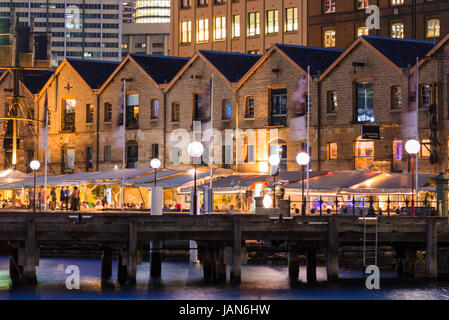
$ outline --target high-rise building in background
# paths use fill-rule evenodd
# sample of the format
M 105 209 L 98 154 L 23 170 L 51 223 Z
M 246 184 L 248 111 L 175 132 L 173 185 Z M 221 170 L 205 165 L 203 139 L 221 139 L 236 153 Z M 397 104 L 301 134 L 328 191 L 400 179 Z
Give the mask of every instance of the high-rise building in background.
M 169 55 L 169 39 L 170 23 L 125 23 L 123 26 L 122 55 L 124 57 L 129 53 L 138 53 L 156 55 Z
M 244 1 L 222 0 L 174 0 L 171 9 L 170 47 L 172 55 L 191 56 L 200 49 L 233 52 L 264 54 L 274 43 L 307 45 L 307 0 L 258 0 Z
M 0 6 L 0 16 L 10 17 L 12 12 L 17 12 L 21 24 L 30 25 L 34 19 L 34 30 L 38 32 L 51 31 L 51 43 L 52 59 L 56 62 L 62 61 L 65 57 L 86 59 L 117 60 L 121 59 L 122 0 L 91 0 L 82 2 L 78 0 L 57 0 L 53 1 L 43 0 L 13 0 L 9 2 L 3 2 Z
M 170 0 L 134 0 L 134 23 L 170 23 Z
M 345 49 L 358 37 L 362 35 L 369 35 L 398 38 L 438 41 L 449 32 L 449 26 L 447 22 L 449 17 L 449 1 L 409 0 L 372 1 L 362 0 L 314 0 L 309 2 L 309 45 L 313 46 Z M 379 9 L 379 28 L 370 30 L 366 24 L 367 19 L 373 12 L 367 14 L 366 10 L 368 5 L 376 5 Z
M 123 23 L 133 23 L 134 4 L 134 0 L 122 0 L 123 19 Z

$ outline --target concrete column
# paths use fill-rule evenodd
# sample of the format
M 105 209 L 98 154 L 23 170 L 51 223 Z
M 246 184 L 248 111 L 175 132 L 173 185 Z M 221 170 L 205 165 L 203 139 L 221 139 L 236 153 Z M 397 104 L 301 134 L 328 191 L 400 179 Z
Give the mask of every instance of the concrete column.
M 307 265 L 306 269 L 307 283 L 311 284 L 316 283 L 317 279 L 316 274 L 316 249 L 312 247 L 310 247 L 306 249 L 307 253 Z
M 427 223 L 427 227 L 426 260 L 426 276 L 428 280 L 436 280 L 438 276 L 438 269 L 437 258 L 438 254 L 437 247 L 437 225 L 433 219 L 428 219 Z
M 299 272 L 299 256 L 296 248 L 292 247 L 288 253 L 288 267 L 289 279 L 291 284 L 294 284 L 298 282 Z
M 107 246 L 102 247 L 101 267 L 101 282 L 105 282 L 109 281 L 112 276 L 112 248 Z
M 338 253 L 339 255 L 338 230 L 338 220 L 334 218 L 330 218 L 328 222 L 328 237 L 327 258 L 327 262 L 326 266 L 327 274 L 327 278 L 329 282 L 333 282 L 338 280 L 339 264 L 339 258 Z
M 34 218 L 32 218 L 27 221 L 27 237 L 25 243 L 25 248 L 26 252 L 25 259 L 25 267 L 24 280 L 25 284 L 33 285 L 37 284 L 36 271 L 36 226 Z
M 158 240 L 152 240 L 150 243 L 150 276 L 153 278 L 161 278 L 162 245 L 162 241 Z M 160 187 L 153 187 L 151 190 L 151 215 L 159 216 L 162 215 L 163 201 L 163 189 Z
M 137 262 L 137 231 L 136 224 L 134 221 L 130 221 L 132 222 L 129 222 L 129 230 L 128 253 L 128 266 L 127 270 L 128 280 L 128 284 L 132 285 L 136 284 Z
M 237 284 L 241 283 L 241 254 L 242 248 L 241 227 L 241 223 L 239 219 L 235 217 L 234 221 L 233 240 L 233 261 L 231 275 L 231 283 Z

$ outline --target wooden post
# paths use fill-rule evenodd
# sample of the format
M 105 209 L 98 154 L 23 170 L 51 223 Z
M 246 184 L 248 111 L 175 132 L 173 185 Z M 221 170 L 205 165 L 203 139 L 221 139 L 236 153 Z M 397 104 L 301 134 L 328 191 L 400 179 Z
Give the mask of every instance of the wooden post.
M 128 255 L 128 266 L 127 270 L 128 278 L 128 284 L 132 285 L 136 284 L 137 262 L 137 233 L 136 224 L 134 221 L 130 221 L 132 222 L 129 222 L 129 232 Z
M 233 261 L 231 275 L 231 283 L 237 284 L 241 283 L 241 252 L 242 248 L 241 227 L 241 223 L 239 219 L 234 217 L 233 243 Z
M 122 248 L 121 250 L 119 250 L 118 258 L 117 271 L 117 279 L 120 284 L 122 284 L 126 283 L 127 279 L 127 265 L 124 260 L 124 254 L 126 254 L 126 250 L 125 252 Z
M 15 287 L 23 284 L 24 276 L 23 271 L 23 267 L 19 265 L 19 248 L 12 248 L 12 252 L 10 256 L 9 257 L 9 272 L 13 287 Z
M 316 274 L 316 249 L 312 247 L 309 247 L 306 249 L 307 253 L 307 265 L 306 269 L 307 283 L 311 284 L 316 283 L 317 279 Z
M 225 283 L 226 281 L 226 266 L 224 263 L 224 249 L 220 247 L 219 247 L 215 249 L 215 268 L 216 282 L 219 283 Z
M 150 276 L 153 278 L 160 278 L 161 276 L 161 269 L 162 251 L 161 253 L 162 247 L 162 241 L 158 240 L 152 240 L 150 243 L 151 252 L 150 253 Z
M 288 271 L 290 284 L 294 284 L 298 282 L 299 272 L 299 257 L 296 246 L 292 246 L 289 251 L 288 254 Z
M 109 281 L 112 276 L 112 248 L 108 246 L 103 246 L 102 250 L 101 265 L 101 282 L 105 282 Z
M 25 248 L 26 252 L 25 259 L 25 269 L 24 280 L 25 284 L 33 285 L 37 284 L 36 271 L 36 226 L 34 218 L 32 218 L 27 221 L 27 235 L 25 243 Z
M 427 219 L 427 232 L 426 255 L 426 276 L 428 280 L 436 280 L 438 276 L 437 259 L 438 252 L 437 249 L 437 226 L 434 219 Z
M 326 266 L 327 272 L 327 278 L 329 282 L 333 282 L 338 280 L 339 264 L 339 258 L 338 253 L 339 255 L 338 230 L 338 220 L 335 218 L 329 218 L 328 225 L 328 237 L 327 258 L 327 262 Z
M 202 259 L 203 271 L 204 281 L 210 283 L 215 279 L 215 265 L 213 248 L 209 246 L 204 246 L 202 249 L 202 255 L 201 253 Z

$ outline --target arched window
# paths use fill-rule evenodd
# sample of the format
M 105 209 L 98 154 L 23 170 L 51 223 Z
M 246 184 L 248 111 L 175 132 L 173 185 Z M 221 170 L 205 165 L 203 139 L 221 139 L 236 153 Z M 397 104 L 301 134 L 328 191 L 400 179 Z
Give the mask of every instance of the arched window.
M 374 141 L 370 140 L 365 140 L 360 137 L 358 137 L 354 143 L 354 161 L 355 167 L 354 165 L 355 170 L 361 170 L 359 171 L 368 170 L 372 168 L 374 161 Z
M 126 168 L 137 168 L 138 162 L 138 145 L 136 141 L 132 140 L 126 142 Z

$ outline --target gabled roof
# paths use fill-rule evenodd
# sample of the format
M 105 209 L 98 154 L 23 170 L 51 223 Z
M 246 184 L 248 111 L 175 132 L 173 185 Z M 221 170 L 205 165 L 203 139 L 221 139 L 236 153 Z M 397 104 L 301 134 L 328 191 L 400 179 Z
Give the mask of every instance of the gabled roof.
M 84 80 L 88 85 L 92 89 L 99 89 L 108 78 L 114 71 L 118 67 L 119 63 L 110 61 L 91 60 L 75 59 L 70 58 L 66 60 Z
M 21 77 L 21 81 L 25 87 L 29 90 L 31 94 L 38 94 L 43 88 L 47 82 L 53 74 L 53 70 L 24 70 Z
M 228 52 L 224 52 L 204 50 L 200 50 L 195 53 L 165 88 L 167 92 L 198 58 L 201 59 L 217 74 L 231 87 L 237 84 L 240 80 L 253 66 L 262 56 L 254 54 L 247 54 Z
M 386 60 L 392 67 L 398 71 L 401 71 L 406 68 L 411 67 L 416 64 L 416 58 L 422 59 L 434 46 L 433 42 L 416 40 L 392 38 L 375 36 L 361 36 L 354 41 L 340 56 L 320 77 L 320 81 L 331 71 L 359 44 L 363 44 Z
M 164 56 L 149 55 L 139 54 L 130 54 L 131 58 L 158 84 L 162 84 L 170 82 L 170 81 L 189 60 L 189 58 L 180 57 Z
M 311 75 L 315 75 L 324 72 L 343 52 L 343 50 L 336 49 L 322 48 L 304 46 L 283 44 L 275 44 L 275 46 L 284 53 L 294 62 L 306 72 L 309 65 L 310 66 Z
M 311 77 L 325 71 L 342 53 L 344 50 L 313 47 L 284 44 L 274 44 L 248 71 L 241 79 L 237 87 L 242 86 L 253 73 L 275 52 L 277 52 L 293 65 L 293 67 L 306 74 L 309 66 L 310 66 Z
M 210 62 L 219 71 L 224 75 L 229 82 L 238 82 L 255 63 L 260 59 L 261 55 L 253 54 L 248 54 L 225 52 L 212 51 L 204 50 L 199 50 L 200 54 Z
M 423 58 L 435 45 L 433 42 L 427 41 L 412 40 L 372 36 L 362 36 L 362 38 L 370 44 L 400 68 L 406 68 L 416 64 L 416 58 Z
M 421 59 L 419 62 L 419 66 L 430 60 L 428 58 L 432 57 L 435 53 L 449 41 L 449 33 L 442 39 L 427 53 L 425 58 Z M 416 67 L 416 66 L 412 68 L 410 72 L 412 73 L 415 71 Z

